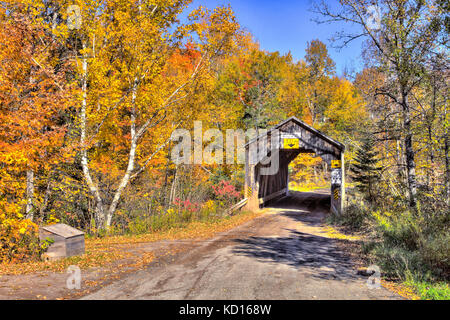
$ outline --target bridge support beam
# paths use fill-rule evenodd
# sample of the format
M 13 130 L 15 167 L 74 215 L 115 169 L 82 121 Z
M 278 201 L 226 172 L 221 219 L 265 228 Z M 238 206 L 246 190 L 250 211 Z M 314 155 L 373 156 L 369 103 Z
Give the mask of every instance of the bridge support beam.
M 246 168 L 245 191 L 245 196 L 248 200 L 246 208 L 251 211 L 254 212 L 260 209 L 259 204 L 259 184 L 256 178 L 255 177 L 255 165 L 250 165 L 247 161 L 246 163 Z
M 345 204 L 345 159 L 343 151 L 340 156 L 340 159 L 336 159 L 331 161 L 331 213 L 339 215 L 343 213 Z

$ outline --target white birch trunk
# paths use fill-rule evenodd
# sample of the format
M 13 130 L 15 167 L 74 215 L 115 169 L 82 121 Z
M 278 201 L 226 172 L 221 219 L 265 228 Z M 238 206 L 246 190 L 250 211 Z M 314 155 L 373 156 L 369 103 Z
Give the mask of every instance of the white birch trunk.
M 87 80 L 88 74 L 87 57 L 84 55 L 82 63 L 83 76 L 82 81 L 82 102 L 80 118 L 81 124 L 81 135 L 80 139 L 81 145 L 81 162 L 83 174 L 86 181 L 89 189 L 96 203 L 95 216 L 96 224 L 96 228 L 103 229 L 105 221 L 105 215 L 104 211 L 103 202 L 98 188 L 93 181 L 89 170 L 87 149 L 86 140 L 86 135 L 87 119 L 86 115 L 87 109 Z M 85 45 L 83 42 L 83 49 L 85 49 Z
M 176 195 L 176 191 L 178 180 L 178 165 L 175 170 L 175 174 L 173 184 L 172 182 L 171 190 L 169 198 L 169 204 L 172 204 L 174 202 Z
M 137 145 L 138 136 L 136 134 L 136 110 L 135 105 L 137 94 L 138 84 L 138 80 L 136 77 L 133 84 L 132 97 L 131 124 L 130 127 L 131 138 L 131 142 L 129 154 L 128 159 L 128 165 L 125 174 L 122 179 L 114 195 L 113 201 L 111 203 L 107 214 L 106 221 L 106 226 L 108 229 L 111 225 L 112 219 L 120 200 L 122 194 L 129 182 L 134 169 Z

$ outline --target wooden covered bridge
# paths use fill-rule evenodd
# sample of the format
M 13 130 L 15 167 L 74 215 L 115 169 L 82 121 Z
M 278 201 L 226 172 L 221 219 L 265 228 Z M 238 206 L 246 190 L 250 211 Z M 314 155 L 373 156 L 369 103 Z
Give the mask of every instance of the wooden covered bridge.
M 289 195 L 289 178 L 288 165 L 301 153 L 313 153 L 325 160 L 331 169 L 331 212 L 338 214 L 342 212 L 345 195 L 344 174 L 344 154 L 345 148 L 343 144 L 334 140 L 296 118 L 292 117 L 270 129 L 265 133 L 251 140 L 245 147 L 246 158 L 245 167 L 246 172 L 245 183 L 247 209 L 256 210 L 262 207 L 269 201 Z

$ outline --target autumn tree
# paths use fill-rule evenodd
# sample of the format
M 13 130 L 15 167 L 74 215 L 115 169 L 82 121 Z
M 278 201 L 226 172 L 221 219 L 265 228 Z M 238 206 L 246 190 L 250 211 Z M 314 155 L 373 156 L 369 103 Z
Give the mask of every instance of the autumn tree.
M 247 38 L 247 43 L 243 45 L 239 53 L 227 60 L 223 68 L 219 70 L 216 88 L 212 98 L 220 104 L 225 104 L 235 111 L 233 116 L 238 127 L 246 129 L 252 128 L 257 130 L 267 128 L 281 121 L 289 116 L 296 116 L 300 118 L 307 114 L 305 101 L 308 88 L 306 83 L 307 71 L 304 61 L 295 62 L 290 53 L 283 55 L 278 52 L 267 52 L 260 49 L 258 44 Z
M 10 258 L 22 250 L 27 251 L 27 246 L 23 239 L 32 239 L 36 230 L 32 220 L 38 220 L 37 214 L 45 205 L 45 195 L 49 185 L 51 173 L 57 163 L 63 161 L 72 152 L 64 143 L 66 128 L 64 118 L 67 114 L 68 86 L 65 80 L 67 65 L 54 58 L 58 56 L 58 45 L 42 25 L 35 25 L 28 15 L 24 14 L 19 6 L 16 11 L 0 9 L 0 60 L 2 64 L 0 68 L 0 218 L 1 257 Z
M 343 46 L 356 38 L 365 37 L 368 41 L 368 52 L 371 57 L 370 62 L 382 69 L 387 76 L 384 85 L 378 88 L 377 93 L 390 99 L 398 108 L 402 116 L 402 132 L 406 165 L 409 200 L 409 206 L 415 210 L 417 203 L 416 152 L 413 145 L 412 110 L 413 98 L 412 93 L 420 84 L 425 76 L 427 63 L 439 50 L 440 43 L 436 40 L 440 39 L 442 27 L 439 19 L 444 13 L 444 8 L 434 1 L 425 2 L 421 0 L 411 1 L 378 1 L 353 0 L 349 1 L 341 1 L 340 7 L 336 10 L 331 9 L 329 5 L 323 1 L 316 7 L 316 11 L 325 18 L 320 22 L 332 22 L 339 21 L 349 23 L 358 27 L 354 33 L 340 33 L 335 37 Z M 378 8 L 380 19 L 370 15 L 369 8 Z
M 84 176 L 90 191 L 96 202 L 96 221 L 99 228 L 109 227 L 124 190 L 135 177 L 144 171 L 151 160 L 169 140 L 171 132 L 196 111 L 184 109 L 179 113 L 179 106 L 189 98 L 208 72 L 210 64 L 216 57 L 225 53 L 233 46 L 234 36 L 239 28 L 229 7 L 218 8 L 211 12 L 201 7 L 190 15 L 190 24 L 177 26 L 177 17 L 190 1 L 162 1 L 154 6 L 148 3 L 113 1 L 106 6 L 87 6 L 82 10 L 84 23 L 77 36 L 80 40 L 80 48 L 75 53 L 79 67 L 78 71 L 80 84 L 79 104 L 80 152 Z M 116 180 L 110 193 L 103 189 L 100 171 L 107 151 L 111 152 L 110 162 L 118 176 L 106 178 Z M 155 139 L 150 150 L 142 147 L 152 135 Z
M 335 74 L 335 63 L 328 54 L 328 50 L 325 44 L 318 39 L 310 41 L 307 45 L 305 59 L 308 70 L 308 76 L 307 80 L 308 84 L 308 99 L 307 101 L 312 120 L 312 124 L 315 125 L 317 121 L 323 123 L 325 119 L 325 110 L 329 104 L 329 100 L 327 95 L 330 77 Z

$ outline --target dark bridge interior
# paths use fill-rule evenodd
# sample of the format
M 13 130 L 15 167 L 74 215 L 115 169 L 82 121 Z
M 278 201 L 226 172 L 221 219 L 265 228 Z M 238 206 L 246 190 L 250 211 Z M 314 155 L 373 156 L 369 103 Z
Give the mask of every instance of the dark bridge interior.
M 262 207 L 276 199 L 289 195 L 289 164 L 301 153 L 314 153 L 319 156 L 332 168 L 333 161 L 343 163 L 343 154 L 345 149 L 344 145 L 327 136 L 294 117 L 292 117 L 269 130 L 267 134 L 258 137 L 249 142 L 246 146 L 246 178 L 245 183 L 247 203 L 247 208 L 251 210 L 256 210 Z M 262 165 L 262 161 L 256 162 L 257 157 L 260 144 L 270 145 L 272 150 L 277 150 L 279 163 L 278 170 L 275 174 L 267 175 L 262 173 L 264 168 L 270 167 L 272 163 Z M 339 171 L 332 172 L 332 177 L 337 178 L 334 184 L 332 178 L 331 203 L 332 212 L 341 212 L 342 201 L 344 192 L 343 185 L 343 170 L 337 169 Z M 266 156 L 270 157 L 270 150 Z

